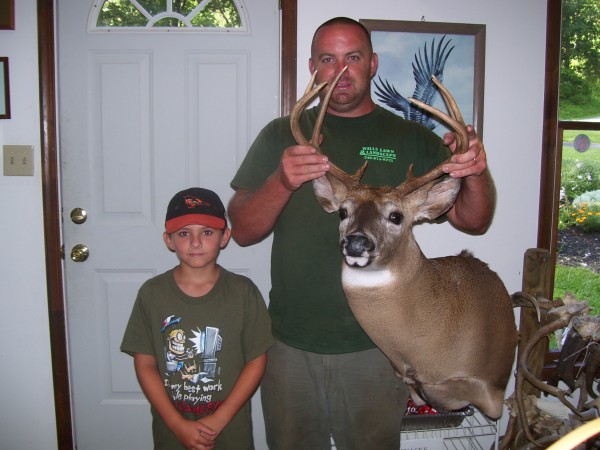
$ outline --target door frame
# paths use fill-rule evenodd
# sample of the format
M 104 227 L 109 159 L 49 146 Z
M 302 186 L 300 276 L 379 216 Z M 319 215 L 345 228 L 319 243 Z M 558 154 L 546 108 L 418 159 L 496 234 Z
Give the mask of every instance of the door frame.
M 37 0 L 39 82 L 40 98 L 40 118 L 43 219 L 45 238 L 45 257 L 50 339 L 57 438 L 58 449 L 73 449 L 75 444 L 72 418 L 68 346 L 66 328 L 66 304 L 64 294 L 64 277 L 62 263 L 65 254 L 62 244 L 60 192 L 59 185 L 60 177 L 58 139 L 58 126 L 55 37 L 55 27 L 56 19 L 55 0 Z M 297 65 L 297 0 L 280 0 L 281 20 L 281 115 L 288 115 L 296 99 Z

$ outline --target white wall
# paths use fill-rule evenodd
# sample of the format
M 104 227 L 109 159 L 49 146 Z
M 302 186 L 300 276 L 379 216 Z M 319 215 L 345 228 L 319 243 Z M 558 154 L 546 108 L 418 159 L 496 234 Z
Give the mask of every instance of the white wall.
M 0 232 L 3 241 L 0 262 L 2 269 L 0 280 L 0 368 L 2 382 L 0 386 L 0 449 L 56 449 L 56 442 L 46 288 L 42 213 L 39 104 L 37 42 L 36 0 L 17 0 L 15 4 L 16 30 L 0 30 L 0 56 L 9 56 L 12 119 L 0 121 L 0 146 L 8 144 L 34 145 L 34 177 L 0 176 Z
M 486 149 L 498 190 L 498 206 L 493 226 L 485 236 L 477 237 L 463 235 L 444 225 L 419 227 L 417 234 L 425 253 L 431 256 L 454 253 L 464 248 L 470 249 L 500 274 L 510 292 L 519 290 L 521 285 L 523 254 L 527 248 L 536 246 L 539 176 L 540 172 L 545 41 L 546 0 L 503 0 L 459 0 L 449 3 L 443 0 L 372 0 L 368 2 L 349 2 L 345 0 L 298 0 L 298 95 L 308 81 L 309 44 L 315 28 L 325 20 L 340 15 L 366 19 L 419 20 L 487 24 L 484 121 Z M 35 146 L 35 175 L 31 177 L 0 177 L 0 231 L 5 238 L 0 258 L 2 268 L 0 306 L 0 369 L 3 373 L 0 393 L 0 448 L 21 449 L 50 449 L 56 447 L 56 440 L 50 360 L 42 217 L 36 21 L 36 0 L 17 0 L 16 5 L 16 31 L 0 31 L 0 56 L 10 57 L 12 110 L 13 119 L 0 121 L 0 144 L 26 144 Z

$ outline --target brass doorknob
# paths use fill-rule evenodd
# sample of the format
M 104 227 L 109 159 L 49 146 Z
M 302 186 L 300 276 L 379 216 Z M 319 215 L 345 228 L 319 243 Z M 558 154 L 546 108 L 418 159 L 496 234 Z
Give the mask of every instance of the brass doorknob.
M 89 256 L 89 250 L 85 245 L 81 244 L 76 244 L 72 249 L 70 255 L 71 259 L 75 262 L 83 262 L 87 260 Z
M 77 224 L 81 224 L 85 222 L 87 218 L 87 211 L 82 208 L 77 207 L 72 210 L 70 214 L 70 217 L 73 223 Z

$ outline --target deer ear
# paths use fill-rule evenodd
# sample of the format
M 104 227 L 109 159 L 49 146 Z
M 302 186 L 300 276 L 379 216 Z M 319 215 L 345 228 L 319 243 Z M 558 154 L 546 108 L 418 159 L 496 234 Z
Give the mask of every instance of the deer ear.
M 461 186 L 461 180 L 448 177 L 444 177 L 441 181 L 437 180 L 427 184 L 417 190 L 414 194 L 421 195 L 425 194 L 416 214 L 416 219 L 426 219 L 431 220 L 435 219 L 446 212 L 451 208 L 455 201 Z
M 334 212 L 338 210 L 342 202 L 347 195 L 348 189 L 344 183 L 332 175 L 328 173 L 327 174 L 317 179 L 313 180 L 313 189 L 321 207 L 328 213 Z

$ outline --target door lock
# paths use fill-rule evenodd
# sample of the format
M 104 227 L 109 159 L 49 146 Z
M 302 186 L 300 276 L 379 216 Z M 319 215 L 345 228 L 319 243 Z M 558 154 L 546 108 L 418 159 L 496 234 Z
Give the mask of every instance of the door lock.
M 81 244 L 76 244 L 72 249 L 70 255 L 71 259 L 75 262 L 83 262 L 87 260 L 89 256 L 89 250 L 85 245 Z
M 77 207 L 72 210 L 70 214 L 70 217 L 73 223 L 77 224 L 81 224 L 85 222 L 87 218 L 87 213 L 85 209 Z

